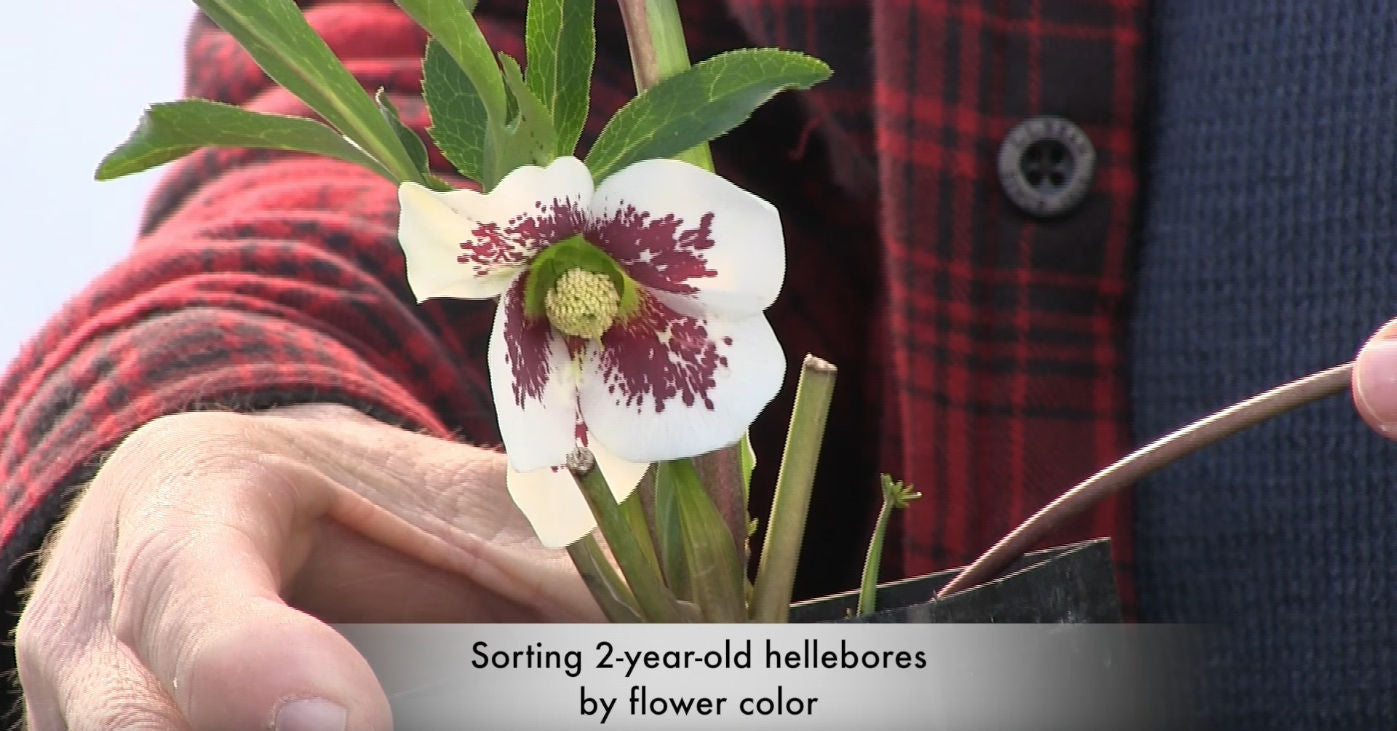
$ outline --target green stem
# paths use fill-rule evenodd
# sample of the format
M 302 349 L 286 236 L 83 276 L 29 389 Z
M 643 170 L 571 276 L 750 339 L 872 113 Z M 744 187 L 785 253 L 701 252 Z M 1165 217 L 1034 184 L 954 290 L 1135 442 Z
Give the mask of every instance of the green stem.
M 640 490 L 638 490 L 620 504 L 620 510 L 628 525 L 648 563 L 654 567 L 656 571 L 660 571 L 660 564 L 644 507 L 641 499 Z
M 593 597 L 609 620 L 615 623 L 633 623 L 642 621 L 642 617 L 636 605 L 636 600 L 629 588 L 618 575 L 593 535 L 589 534 L 568 547 L 569 554 Z
M 870 542 L 863 570 L 861 586 L 856 613 L 861 616 L 873 613 L 876 607 L 876 594 L 881 560 L 886 532 L 890 516 L 894 508 L 894 502 L 885 495 Z
M 676 0 L 618 0 L 628 39 L 637 91 L 644 91 L 659 81 L 683 70 L 691 65 Z M 739 554 L 746 557 L 747 485 L 743 477 L 741 444 L 692 458 L 694 465 L 702 478 L 703 485 L 728 526 Z M 707 143 L 702 143 L 674 157 L 712 172 L 716 169 Z M 736 498 L 739 488 L 743 494 L 740 503 Z
M 618 0 L 626 30 L 638 92 L 643 91 L 662 79 L 691 66 L 676 0 Z M 708 144 L 702 143 L 674 157 L 710 171 L 715 170 Z
M 731 537 L 737 555 L 741 556 L 745 566 L 747 554 L 747 536 L 746 527 L 748 522 L 746 492 L 742 468 L 741 445 L 740 443 L 689 459 L 706 494 Z
M 835 366 L 812 355 L 807 355 L 803 364 L 786 444 L 781 463 L 754 590 L 750 613 L 754 621 L 783 622 L 787 619 L 790 601 L 818 458 L 820 452 L 837 370 Z
M 913 488 L 893 479 L 887 474 L 881 474 L 880 479 L 883 502 L 874 528 L 865 562 L 857 610 L 859 616 L 870 614 L 876 610 L 876 597 L 879 571 L 890 514 L 895 510 L 905 508 L 913 501 L 920 498 L 922 494 L 914 492 Z
M 626 578 L 646 620 L 656 622 L 680 622 L 681 618 L 678 610 L 656 567 L 646 556 L 631 529 L 631 524 L 621 512 L 601 471 L 593 466 L 577 477 L 579 485 L 617 562 Z

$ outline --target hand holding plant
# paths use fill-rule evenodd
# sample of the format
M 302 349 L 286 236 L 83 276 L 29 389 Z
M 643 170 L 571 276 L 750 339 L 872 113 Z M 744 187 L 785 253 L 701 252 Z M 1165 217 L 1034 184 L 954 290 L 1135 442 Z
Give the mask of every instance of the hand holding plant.
M 567 548 L 598 602 L 613 620 L 785 620 L 834 376 L 833 365 L 806 358 L 755 586 L 746 582 L 749 482 L 755 458 L 746 444 L 745 430 L 774 397 L 784 378 L 785 356 L 764 315 L 782 287 L 786 260 L 778 211 L 714 173 L 706 144 L 742 123 L 753 110 L 782 89 L 806 89 L 829 76 L 829 68 L 811 56 L 775 49 L 741 49 L 690 65 L 674 0 L 620 0 L 640 93 L 612 116 L 583 157 L 576 153 L 587 112 L 595 44 L 592 0 L 530 0 L 523 62 L 492 51 L 462 0 L 396 0 L 431 36 L 422 67 L 433 142 L 470 187 L 456 187 L 429 169 L 426 145 L 402 121 L 386 94 L 368 95 L 305 22 L 293 0 L 195 0 L 207 15 L 239 41 L 269 76 L 304 101 L 323 121 L 264 114 L 197 98 L 152 106 L 130 139 L 101 162 L 99 179 L 139 172 L 209 145 L 315 153 L 363 165 L 397 185 L 401 210 L 398 232 L 415 298 L 498 299 L 487 358 L 494 401 L 509 462 L 508 491 L 545 546 Z M 968 588 L 1023 551 L 1046 526 L 1166 462 L 1261 418 L 1332 391 L 1348 374 L 1336 370 L 1294 402 L 1265 396 L 1249 408 L 1180 432 L 1106 470 L 1047 508 L 949 586 L 947 592 Z M 871 593 L 890 507 L 884 507 L 868 558 L 862 611 L 872 611 Z M 901 506 L 914 495 L 885 478 L 888 506 Z
M 582 159 L 573 155 L 587 114 L 594 39 L 591 1 L 535 0 L 528 7 L 525 63 L 492 51 L 460 0 L 401 0 L 398 4 L 433 36 L 424 59 L 424 94 L 433 118 L 430 136 L 460 175 L 479 187 L 456 189 L 428 169 L 426 149 L 382 93 L 373 98 L 363 92 L 287 0 L 200 0 L 200 8 L 241 42 L 268 74 L 313 108 L 325 122 L 261 114 L 198 99 L 153 106 L 132 138 L 103 162 L 98 177 L 114 177 L 165 162 L 203 145 L 245 146 L 326 154 L 363 165 L 398 184 L 408 281 L 416 297 L 499 298 L 487 359 L 501 433 L 509 461 L 508 490 L 546 546 L 569 547 L 583 574 L 615 619 L 740 621 L 746 618 L 746 512 L 731 521 L 714 504 L 744 506 L 753 459 L 745 446 L 745 430 L 780 389 L 785 357 L 763 313 L 779 293 L 786 266 L 780 219 L 773 206 L 713 174 L 705 146 L 782 88 L 807 88 L 830 74 L 824 63 L 775 48 L 732 51 L 689 67 L 673 2 L 623 3 L 639 80 L 650 86 L 614 115 Z M 690 459 L 708 453 L 742 484 L 704 485 Z M 788 595 L 795 554 L 769 572 Z M 597 526 L 626 578 L 622 582 L 590 534 Z M 799 437 L 818 447 L 819 433 Z

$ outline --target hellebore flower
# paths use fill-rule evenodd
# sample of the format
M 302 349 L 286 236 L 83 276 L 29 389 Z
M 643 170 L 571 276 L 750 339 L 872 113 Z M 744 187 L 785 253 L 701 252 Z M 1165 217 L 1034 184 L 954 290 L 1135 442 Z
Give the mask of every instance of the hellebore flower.
M 579 444 L 590 449 L 619 502 L 631 494 L 649 462 L 697 455 L 735 443 L 779 388 L 784 374 L 784 354 L 762 312 L 774 301 L 784 277 L 784 248 L 779 214 L 769 203 L 698 167 L 672 160 L 645 160 L 619 171 L 595 187 L 588 169 L 577 158 L 563 157 L 545 167 L 523 166 L 508 174 L 489 195 L 466 189 L 439 193 L 409 182 L 401 185 L 399 238 L 406 255 L 408 282 L 419 301 L 434 297 L 499 298 L 487 357 L 493 394 L 509 465 L 508 490 L 545 545 L 566 546 L 596 527 L 593 517 L 564 461 Z

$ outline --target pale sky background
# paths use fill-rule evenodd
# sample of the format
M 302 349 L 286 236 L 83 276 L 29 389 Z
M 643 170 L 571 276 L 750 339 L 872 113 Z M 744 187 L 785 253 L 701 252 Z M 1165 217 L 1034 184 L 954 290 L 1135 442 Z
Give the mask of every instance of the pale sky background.
M 0 219 L 3 223 L 3 263 L 0 267 L 0 363 L 8 364 L 20 347 L 65 300 L 126 253 L 133 240 L 144 201 L 162 170 L 98 184 L 91 175 L 102 156 L 129 135 L 146 104 L 179 98 L 183 76 L 183 40 L 196 6 L 181 0 L 28 0 L 6 4 L 4 21 L 0 25 L 0 69 L 4 69 L 7 109 L 0 116 L 0 173 Z

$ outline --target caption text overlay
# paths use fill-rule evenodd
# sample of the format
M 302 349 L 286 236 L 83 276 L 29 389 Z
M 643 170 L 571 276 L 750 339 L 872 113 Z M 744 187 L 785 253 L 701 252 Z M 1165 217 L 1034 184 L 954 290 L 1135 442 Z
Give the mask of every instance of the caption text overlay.
M 1166 728 L 1188 704 L 1182 697 L 1195 635 L 1188 628 L 1128 625 L 819 625 L 341 625 L 337 627 L 368 659 L 390 699 L 398 728 L 781 728 L 1059 728 Z

